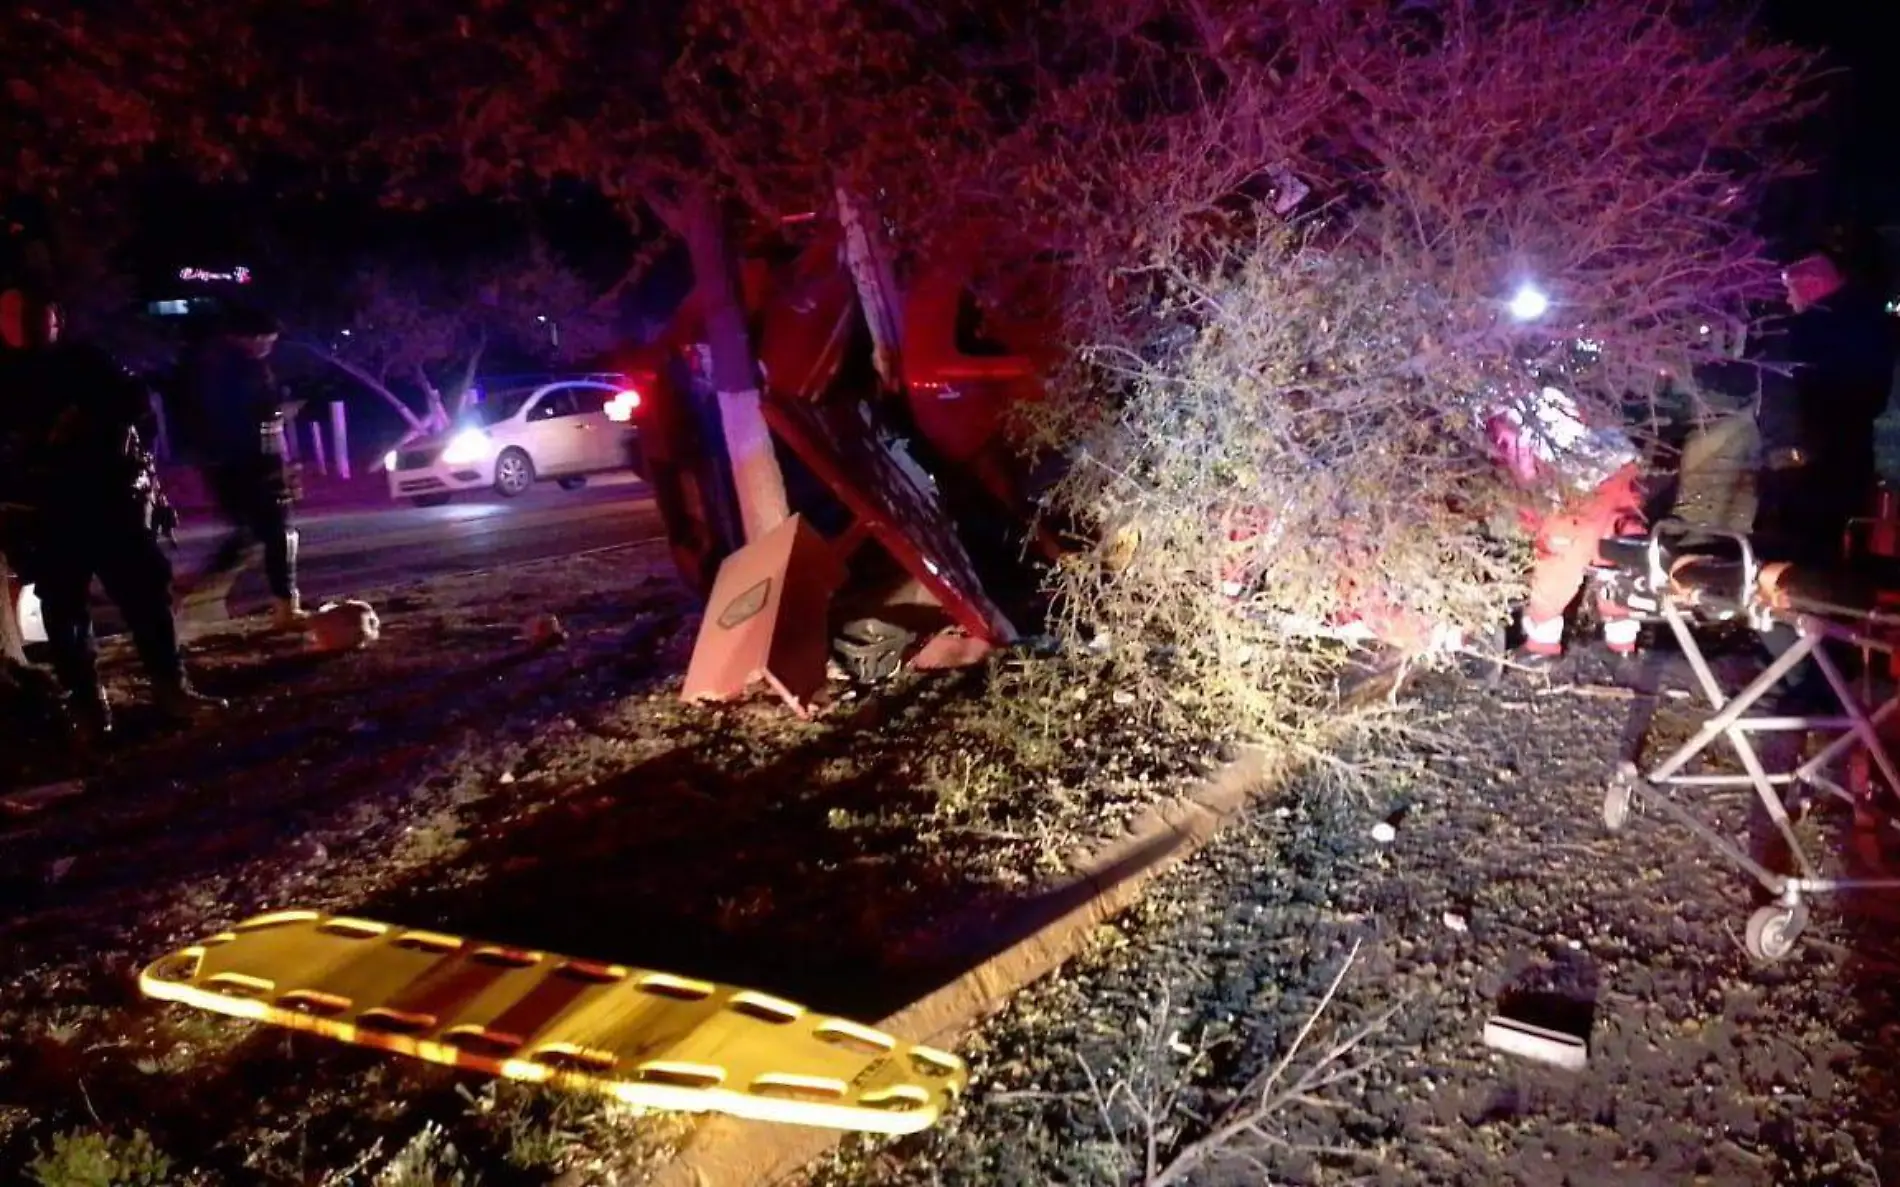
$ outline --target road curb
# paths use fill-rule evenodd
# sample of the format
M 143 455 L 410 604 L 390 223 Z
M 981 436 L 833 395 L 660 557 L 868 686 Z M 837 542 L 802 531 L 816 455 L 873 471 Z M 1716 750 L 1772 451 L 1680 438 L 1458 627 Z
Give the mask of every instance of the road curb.
M 1301 764 L 1252 748 L 1188 792 L 1149 806 L 1122 837 L 1103 846 L 1074 875 L 1022 904 L 1025 913 L 1051 912 L 1052 917 L 1017 942 L 878 1024 L 904 1040 L 954 1049 L 956 1039 L 986 1017 L 1001 1009 L 1015 994 L 1077 955 L 1091 931 L 1131 906 L 1154 879 L 1199 850 L 1260 794 L 1282 786 Z M 841 1140 L 841 1132 L 770 1125 L 719 1116 L 702 1121 L 678 1156 L 645 1182 L 650 1187 L 768 1187 L 798 1173 Z

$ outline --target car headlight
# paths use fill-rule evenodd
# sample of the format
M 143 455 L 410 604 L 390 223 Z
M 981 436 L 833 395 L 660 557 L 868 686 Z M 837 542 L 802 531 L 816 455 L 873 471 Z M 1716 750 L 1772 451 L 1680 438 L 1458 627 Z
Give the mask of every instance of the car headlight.
M 392 449 L 385 454 L 383 460 L 385 470 L 392 471 L 397 469 L 399 457 L 397 451 Z
M 491 444 L 486 434 L 478 429 L 468 429 L 459 433 L 451 439 L 441 455 L 442 462 L 452 465 L 468 464 L 484 460 L 489 456 Z

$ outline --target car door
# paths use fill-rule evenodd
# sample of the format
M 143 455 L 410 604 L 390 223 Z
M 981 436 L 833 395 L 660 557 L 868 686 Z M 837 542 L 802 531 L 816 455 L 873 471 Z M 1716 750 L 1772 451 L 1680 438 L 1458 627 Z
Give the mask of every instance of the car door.
M 578 416 L 572 393 L 566 389 L 554 389 L 544 393 L 525 410 L 521 445 L 528 450 L 538 474 L 548 476 L 573 474 L 586 469 L 591 438 L 584 419 Z
M 575 405 L 577 418 L 588 427 L 582 435 L 586 441 L 586 469 L 592 473 L 626 466 L 628 460 L 624 446 L 625 426 L 615 423 L 606 413 L 606 405 L 618 389 L 609 385 L 592 383 L 570 389 Z

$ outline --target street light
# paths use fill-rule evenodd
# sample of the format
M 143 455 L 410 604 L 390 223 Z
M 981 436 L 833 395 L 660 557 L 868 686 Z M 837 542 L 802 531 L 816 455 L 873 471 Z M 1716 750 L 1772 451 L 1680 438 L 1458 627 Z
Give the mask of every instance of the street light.
M 1511 298 L 1507 307 L 1510 314 L 1516 321 L 1527 322 L 1538 320 L 1550 309 L 1550 298 L 1534 284 L 1525 281 L 1517 290 Z

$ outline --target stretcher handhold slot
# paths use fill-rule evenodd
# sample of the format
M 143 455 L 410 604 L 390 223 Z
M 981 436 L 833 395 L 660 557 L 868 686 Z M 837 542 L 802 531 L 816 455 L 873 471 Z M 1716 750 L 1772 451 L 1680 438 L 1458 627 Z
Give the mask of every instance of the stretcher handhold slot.
M 459 938 L 427 932 L 408 931 L 392 941 L 392 946 L 400 949 L 438 953 L 445 953 L 457 950 L 463 945 Z
M 581 961 L 565 961 L 555 969 L 556 974 L 565 978 L 598 985 L 609 985 L 624 981 L 629 974 L 629 970 L 618 966 L 611 966 Z
M 719 1087 L 725 1079 L 724 1069 L 700 1065 L 655 1063 L 642 1066 L 635 1071 L 635 1077 L 641 1082 L 695 1090 L 707 1090 Z
M 619 1061 L 609 1052 L 585 1048 L 569 1044 L 551 1044 L 535 1051 L 529 1057 L 531 1061 L 561 1071 L 600 1073 L 612 1071 Z
M 147 976 L 155 980 L 169 982 L 184 982 L 195 978 L 202 962 L 202 949 L 193 948 L 165 958 L 157 962 L 147 970 Z
M 380 937 L 389 931 L 388 926 L 372 922 L 347 918 L 335 918 L 324 923 L 318 930 L 326 934 L 346 937 L 353 939 L 370 939 Z
M 246 933 L 288 926 L 293 924 L 316 921 L 322 918 L 320 913 L 313 911 L 292 910 L 272 913 L 256 917 L 240 923 L 230 930 L 234 933 Z
M 468 957 L 473 961 L 498 967 L 519 969 L 532 967 L 542 959 L 538 954 L 524 951 L 490 946 L 477 949 Z
M 468 1053 L 494 1059 L 503 1059 L 513 1056 L 525 1042 L 525 1036 L 504 1033 L 473 1025 L 465 1025 L 452 1028 L 443 1034 L 442 1041 Z
M 750 1089 L 754 1094 L 784 1099 L 809 1101 L 819 1103 L 833 1103 L 843 1099 L 848 1087 L 840 1080 L 782 1074 L 767 1074 L 756 1079 Z
M 260 978 L 234 973 L 219 973 L 209 980 L 208 987 L 227 996 L 250 998 L 264 998 L 273 993 L 276 987 L 274 982 Z
M 748 991 L 736 995 L 731 999 L 728 1008 L 735 1012 L 760 1021 L 779 1025 L 788 1024 L 795 1021 L 805 1013 L 798 1005 L 761 994 Z
M 408 1035 L 419 1034 L 434 1028 L 438 1022 L 438 1018 L 432 1015 L 413 1013 L 384 1008 L 375 1008 L 357 1015 L 356 1025 L 371 1032 Z
M 921 1089 L 906 1086 L 865 1094 L 859 1101 L 860 1107 L 901 1112 L 923 1107 L 929 1103 L 929 1095 Z
M 710 984 L 664 974 L 649 974 L 640 980 L 639 987 L 643 992 L 680 1001 L 699 1001 L 711 996 L 715 988 Z
M 281 995 L 276 1002 L 279 1007 L 317 1016 L 334 1017 L 348 1012 L 353 1004 L 351 999 L 338 995 L 306 990 L 294 990 Z
M 832 1020 L 819 1026 L 814 1033 L 818 1039 L 861 1055 L 880 1056 L 887 1054 L 894 1048 L 895 1040 L 891 1037 L 866 1027 L 840 1020 Z

